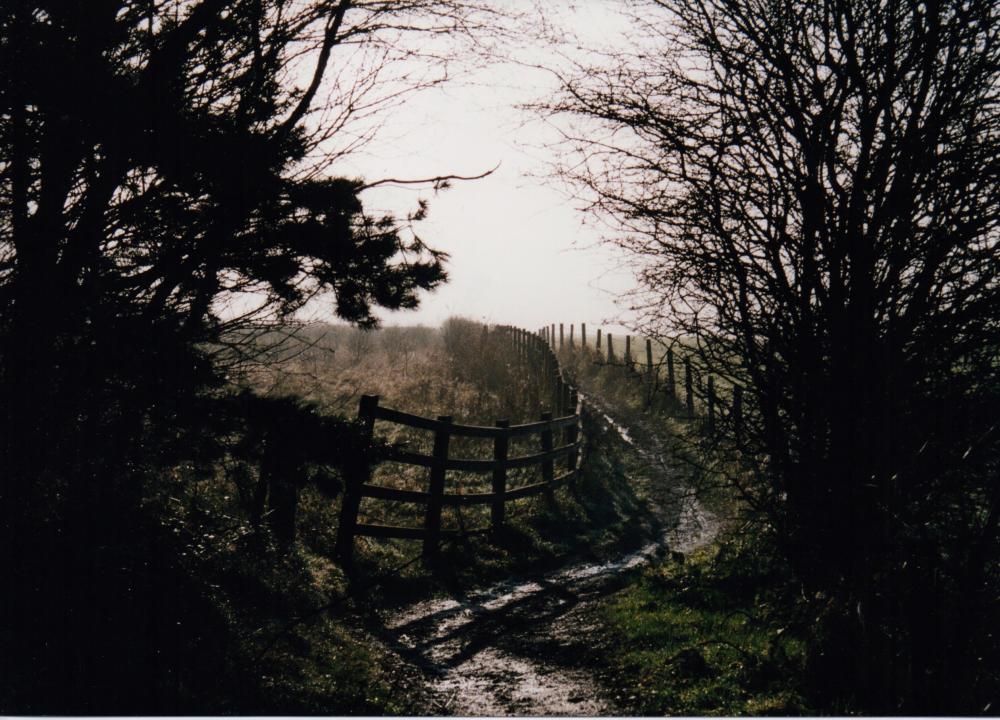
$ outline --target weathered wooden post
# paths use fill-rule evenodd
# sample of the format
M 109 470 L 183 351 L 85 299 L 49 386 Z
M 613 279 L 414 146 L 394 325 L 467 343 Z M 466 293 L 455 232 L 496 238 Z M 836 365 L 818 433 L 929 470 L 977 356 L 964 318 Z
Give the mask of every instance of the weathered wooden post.
M 571 323 L 569 326 L 569 348 L 575 348 L 574 337 L 574 324 Z
M 607 344 L 607 364 L 611 365 L 614 361 L 613 347 L 612 340 L 612 334 L 608 332 L 606 336 Z
M 562 393 L 561 386 L 562 381 L 557 366 L 553 363 L 553 370 L 551 375 L 552 381 L 552 389 L 551 408 L 554 413 L 558 415 L 560 410 Z
M 586 348 L 587 343 L 586 338 L 586 324 L 581 322 L 581 347 Z
M 565 435 L 565 444 L 570 445 L 577 443 L 579 429 L 578 421 L 566 426 Z M 573 386 L 570 390 L 570 397 L 569 414 L 577 414 L 579 403 L 577 389 Z M 572 449 L 567 456 L 567 470 L 571 472 L 576 470 L 578 461 L 578 449 Z
M 440 416 L 436 419 L 441 425 L 435 432 L 429 486 L 429 496 L 427 504 L 425 519 L 425 535 L 423 549 L 423 557 L 428 560 L 434 560 L 438 555 L 440 547 L 441 525 L 441 519 L 448 452 L 450 440 L 452 416 Z
M 599 352 L 601 349 L 601 339 L 602 329 L 598 327 L 596 334 L 596 350 Z
M 693 387 L 693 382 L 690 358 L 684 357 L 685 383 L 685 390 L 687 414 L 688 418 L 694 418 Z
M 345 473 L 345 486 L 335 551 L 336 555 L 345 563 L 350 563 L 352 559 L 353 541 L 356 532 L 362 485 L 369 481 L 371 472 L 370 460 L 366 457 L 352 462 Z M 360 397 L 358 418 L 361 422 L 364 435 L 369 445 L 372 439 L 376 412 L 379 401 L 379 396 L 364 395 Z M 370 450 L 366 446 L 365 453 Z
M 551 340 L 550 344 L 553 349 L 555 348 L 556 337 L 555 332 L 555 324 L 553 323 L 550 327 L 551 333 L 550 331 L 550 336 Z
M 707 404 L 708 418 L 707 418 L 709 432 L 714 431 L 715 425 L 715 406 L 716 402 L 715 391 L 714 376 L 709 375 L 707 381 Z
M 507 471 L 506 464 L 508 456 L 509 436 L 506 431 L 510 424 L 508 420 L 497 420 L 496 427 L 501 430 L 494 439 L 494 450 L 493 457 L 496 464 L 493 471 L 492 480 L 492 491 L 494 495 L 491 505 L 491 531 L 494 536 L 498 534 L 504 523 L 505 508 L 506 476 Z
M 631 342 L 631 336 L 626 334 L 625 343 L 625 350 L 624 359 L 625 367 L 627 371 L 631 371 L 633 369 L 632 365 Z
M 734 385 L 733 390 L 732 420 L 734 436 L 737 443 L 741 442 L 743 415 L 742 409 L 743 401 L 743 388 L 739 385 Z
M 561 351 L 564 346 L 564 327 L 563 323 L 559 323 L 559 344 L 558 346 Z
M 667 349 L 667 392 L 671 401 L 675 401 L 677 397 L 676 390 L 676 384 L 674 366 L 674 357 L 672 349 Z
M 544 493 L 549 502 L 554 502 L 554 495 L 552 486 L 554 478 L 554 462 L 552 458 L 547 458 L 541 462 L 542 479 L 546 486 Z M 554 449 L 553 442 L 553 432 L 550 424 L 541 431 L 540 436 L 541 449 L 544 454 L 550 452 Z M 542 422 L 550 422 L 553 418 L 553 413 L 546 412 L 541 415 Z

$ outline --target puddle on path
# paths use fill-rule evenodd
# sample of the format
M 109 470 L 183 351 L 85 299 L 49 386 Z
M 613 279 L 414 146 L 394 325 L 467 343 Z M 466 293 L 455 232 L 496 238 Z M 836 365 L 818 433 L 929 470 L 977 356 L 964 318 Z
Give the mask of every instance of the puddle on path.
M 586 716 L 610 714 L 613 710 L 605 702 L 593 697 L 594 684 L 592 676 L 584 671 L 548 668 L 533 661 L 511 655 L 493 648 L 487 648 L 451 670 L 440 680 L 435 683 L 436 689 L 443 697 L 443 711 L 456 714 L 476 716 L 533 715 L 581 715 Z

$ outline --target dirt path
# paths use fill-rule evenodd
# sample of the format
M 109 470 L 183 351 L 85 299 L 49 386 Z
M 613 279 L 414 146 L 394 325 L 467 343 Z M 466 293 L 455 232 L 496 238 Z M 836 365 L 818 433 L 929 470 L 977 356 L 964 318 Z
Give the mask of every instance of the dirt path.
M 387 634 L 394 649 L 423 670 L 435 695 L 430 714 L 483 715 L 606 715 L 620 713 L 619 703 L 602 693 L 600 678 L 593 659 L 599 628 L 590 612 L 596 600 L 620 587 L 630 572 L 668 550 L 687 552 L 710 541 L 718 530 L 715 518 L 700 506 L 682 480 L 683 474 L 655 439 L 637 442 L 627 428 L 616 422 L 596 399 L 588 398 L 590 408 L 635 449 L 646 465 L 643 492 L 666 533 L 633 552 L 601 562 L 583 562 L 533 577 L 522 577 L 456 597 L 419 602 L 397 613 L 386 621 Z M 655 438 L 654 434 L 642 432 L 643 437 Z

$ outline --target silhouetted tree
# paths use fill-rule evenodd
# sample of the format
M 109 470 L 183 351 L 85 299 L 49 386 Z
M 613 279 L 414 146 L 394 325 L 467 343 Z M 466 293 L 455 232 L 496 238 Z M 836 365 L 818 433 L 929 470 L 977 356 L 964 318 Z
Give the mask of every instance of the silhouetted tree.
M 173 682 L 157 670 L 166 636 L 149 636 L 150 652 L 129 657 L 131 622 L 144 622 L 145 607 L 124 609 L 150 561 L 155 530 L 136 521 L 159 469 L 183 461 L 207 474 L 233 424 L 234 404 L 224 404 L 226 351 L 249 336 L 247 326 L 287 318 L 312 298 L 328 293 L 339 317 L 362 326 L 375 325 L 374 308 L 414 308 L 420 293 L 445 281 L 444 258 L 407 230 L 423 209 L 404 219 L 364 212 L 365 181 L 337 176 L 335 162 L 374 135 L 380 113 L 398 105 L 407 91 L 446 79 L 448 57 L 433 55 L 416 36 L 471 32 L 479 22 L 476 8 L 460 0 L 413 0 L 402 3 L 367 0 L 262 0 L 66 1 L 4 3 L 0 9 L 0 438 L 0 557 L 5 588 L 0 619 L 0 710 L 145 711 L 174 707 L 152 699 L 148 684 Z M 282 464 L 269 455 L 267 473 Z
M 640 262 L 640 289 L 633 298 L 648 331 L 694 340 L 699 368 L 750 389 L 743 435 L 717 438 L 721 447 L 737 448 L 742 471 L 732 475 L 747 502 L 763 514 L 807 588 L 830 600 L 817 625 L 814 679 L 872 711 L 979 712 L 986 703 L 985 677 L 994 678 L 997 600 L 997 526 L 1000 498 L 997 468 L 998 332 L 1000 328 L 1000 8 L 988 0 L 933 2 L 793 2 L 789 0 L 667 0 L 637 4 L 634 51 L 602 63 L 588 60 L 562 72 L 563 96 L 546 106 L 579 154 L 564 169 L 594 211 L 619 223 L 612 240 Z

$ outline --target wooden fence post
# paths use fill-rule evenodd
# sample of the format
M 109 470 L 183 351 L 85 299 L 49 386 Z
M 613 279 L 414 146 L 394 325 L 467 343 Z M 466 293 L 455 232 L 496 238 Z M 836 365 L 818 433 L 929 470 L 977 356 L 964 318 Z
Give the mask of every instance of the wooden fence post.
M 492 491 L 495 496 L 491 504 L 491 531 L 494 536 L 498 534 L 504 523 L 505 507 L 505 501 L 503 496 L 506 491 L 506 475 L 507 469 L 505 464 L 508 457 L 509 436 L 505 431 L 494 437 L 494 448 L 493 459 L 498 464 L 494 467 L 492 479 Z M 495 422 L 497 428 L 505 430 L 510 424 L 508 420 L 499 420 Z
M 430 471 L 429 494 L 426 511 L 425 522 L 425 534 L 423 552 L 425 559 L 432 560 L 436 558 L 440 550 L 441 518 L 446 470 L 445 464 L 447 460 L 450 440 L 452 416 L 439 416 L 436 420 L 444 425 L 435 432 L 432 465 Z
M 565 436 L 565 440 L 566 444 L 572 444 L 577 441 L 579 429 L 577 421 L 566 427 Z M 570 401 L 569 414 L 577 414 L 579 403 L 577 389 L 573 386 L 570 390 Z M 574 449 L 569 452 L 567 458 L 567 469 L 572 472 L 576 470 L 578 462 L 578 451 Z
M 550 407 L 553 413 L 558 413 L 561 400 L 561 379 L 557 364 L 553 361 L 552 366 L 553 368 L 551 374 L 552 383 Z
M 672 401 L 677 399 L 676 388 L 676 384 L 674 366 L 674 357 L 672 349 L 667 349 L 667 391 L 669 396 Z
M 572 322 L 569 326 L 569 348 L 575 348 L 574 337 L 574 325 Z
M 688 418 L 694 418 L 693 389 L 693 382 L 690 358 L 684 357 L 685 383 L 685 392 L 687 412 Z
M 612 342 L 612 334 L 608 332 L 606 336 L 607 344 L 607 364 L 611 365 L 614 361 L 613 347 Z
M 553 349 L 555 349 L 556 336 L 555 333 L 555 324 L 554 323 L 550 325 L 551 332 L 550 334 L 551 340 L 550 344 Z
M 629 371 L 633 369 L 632 366 L 631 339 L 631 335 L 626 335 L 625 342 L 625 350 L 624 359 L 626 370 Z
M 563 323 L 559 323 L 559 344 L 558 346 L 561 351 L 564 346 L 564 327 Z
M 586 340 L 586 324 L 581 322 L 581 347 L 586 348 L 587 343 Z
M 352 559 L 353 541 L 356 532 L 361 496 L 361 486 L 369 481 L 371 471 L 368 459 L 366 458 L 351 464 L 346 474 L 344 495 L 342 499 L 342 504 L 335 553 L 343 562 L 350 563 Z M 364 434 L 369 444 L 372 440 L 375 418 L 375 414 L 379 401 L 379 396 L 362 395 L 360 399 L 358 417 L 362 424 Z
M 716 402 L 715 391 L 714 376 L 709 375 L 707 382 L 708 427 L 709 431 L 714 431 L 715 423 L 715 406 Z
M 596 350 L 599 352 L 601 349 L 601 339 L 602 329 L 598 328 L 596 332 Z
M 554 478 L 554 463 L 552 459 L 548 459 L 541 462 L 542 477 L 543 481 L 547 486 L 545 494 L 549 502 L 554 502 L 554 497 L 552 485 Z M 553 450 L 553 434 L 551 426 L 548 426 L 540 432 L 541 448 L 542 452 L 548 452 Z M 541 414 L 541 421 L 547 422 L 553 420 L 553 415 L 550 411 Z

